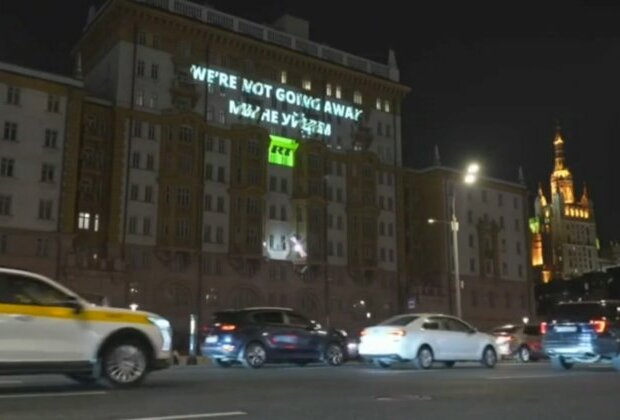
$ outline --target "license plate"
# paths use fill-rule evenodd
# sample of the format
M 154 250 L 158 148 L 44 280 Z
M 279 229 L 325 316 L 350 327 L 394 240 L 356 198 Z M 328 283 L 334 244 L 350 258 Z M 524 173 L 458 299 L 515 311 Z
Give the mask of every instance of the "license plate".
M 575 326 L 557 326 L 553 329 L 557 332 L 563 333 L 568 332 L 575 332 L 577 331 L 577 327 Z
M 214 335 L 210 335 L 212 336 L 208 336 L 205 341 L 209 344 L 216 343 L 218 341 L 218 337 Z

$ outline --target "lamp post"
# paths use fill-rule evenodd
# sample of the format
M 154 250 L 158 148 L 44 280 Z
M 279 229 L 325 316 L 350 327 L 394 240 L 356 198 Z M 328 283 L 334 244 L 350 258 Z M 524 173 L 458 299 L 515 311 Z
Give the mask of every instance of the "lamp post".
M 328 244 L 329 233 L 328 232 L 329 227 L 328 222 L 329 206 L 328 183 L 328 175 L 323 175 L 323 181 L 324 209 L 324 215 L 323 219 L 324 227 L 323 255 L 324 259 L 324 305 L 327 328 L 331 326 L 330 317 L 330 299 L 329 276 Z
M 456 192 L 453 188 L 451 200 L 451 217 L 450 221 L 437 220 L 432 218 L 427 220 L 429 224 L 440 223 L 449 224 L 452 232 L 452 239 L 454 267 L 455 308 L 456 316 L 462 318 L 461 290 L 462 286 L 463 286 L 460 279 L 459 260 L 458 236 L 459 224 L 456 214 Z M 478 173 L 480 169 L 479 165 L 477 163 L 469 164 L 464 175 L 463 182 L 467 185 L 473 185 L 477 180 Z

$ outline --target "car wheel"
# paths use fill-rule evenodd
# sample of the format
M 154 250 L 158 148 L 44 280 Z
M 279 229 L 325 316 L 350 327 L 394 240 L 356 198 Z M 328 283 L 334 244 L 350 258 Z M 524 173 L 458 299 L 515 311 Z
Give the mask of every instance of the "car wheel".
M 455 363 L 455 361 L 445 361 L 447 362 L 443 362 L 443 363 L 446 368 L 450 368 L 454 367 Z
M 377 367 L 386 369 L 391 367 L 392 364 L 388 362 L 380 360 L 373 360 L 373 365 Z
M 265 364 L 267 357 L 266 351 L 263 345 L 257 342 L 253 342 L 248 344 L 245 349 L 242 362 L 246 367 L 255 369 L 261 367 Z
M 331 343 L 326 347 L 324 358 L 327 364 L 331 366 L 339 366 L 343 364 L 344 358 L 344 353 L 340 345 L 335 343 Z
M 558 370 L 568 370 L 572 368 L 574 364 L 575 363 L 569 362 L 562 356 L 558 356 L 556 357 L 552 357 L 551 359 L 551 363 L 552 367 Z
M 122 388 L 135 386 L 141 383 L 146 376 L 148 365 L 148 356 L 142 343 L 136 340 L 118 341 L 107 347 L 103 353 L 102 360 L 102 372 L 104 377 L 112 386 Z
M 519 348 L 518 352 L 518 356 L 519 360 L 523 363 L 527 363 L 531 361 L 532 361 L 531 352 L 528 346 L 524 345 Z
M 414 365 L 417 369 L 430 369 L 433 363 L 434 357 L 433 353 L 430 347 L 425 345 L 419 349 L 416 357 L 413 361 Z
M 82 385 L 94 385 L 98 382 L 98 378 L 92 375 L 86 374 L 68 374 L 65 376 Z
M 227 368 L 231 366 L 232 366 L 233 362 L 229 360 L 219 359 L 215 359 L 215 361 L 216 365 L 223 368 Z
M 485 367 L 491 368 L 494 368 L 497 362 L 497 355 L 495 351 L 491 346 L 488 346 L 483 350 L 481 362 Z

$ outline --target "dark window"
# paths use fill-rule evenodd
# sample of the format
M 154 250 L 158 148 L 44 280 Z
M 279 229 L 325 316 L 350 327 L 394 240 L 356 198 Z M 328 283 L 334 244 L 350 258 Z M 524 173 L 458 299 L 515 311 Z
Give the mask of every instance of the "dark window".
M 256 323 L 280 324 L 284 324 L 283 313 L 274 311 L 272 312 L 260 312 L 253 314 L 253 318 Z
M 444 321 L 444 325 L 445 325 L 447 330 L 451 331 L 460 332 L 467 332 L 473 329 L 464 323 L 456 319 L 450 318 L 445 318 Z
M 288 321 L 289 324 L 293 325 L 306 327 L 310 325 L 312 323 L 308 319 L 298 314 L 294 313 L 287 313 Z
M 439 330 L 439 326 L 438 322 L 425 322 L 423 325 L 423 329 L 428 330 Z

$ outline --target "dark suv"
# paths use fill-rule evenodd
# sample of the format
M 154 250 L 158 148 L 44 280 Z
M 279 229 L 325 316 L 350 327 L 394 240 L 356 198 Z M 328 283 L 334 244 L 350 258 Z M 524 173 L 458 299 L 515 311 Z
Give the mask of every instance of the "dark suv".
M 347 340 L 345 334 L 339 330 L 327 329 L 288 308 L 245 308 L 247 309 L 221 311 L 214 314 L 212 321 L 203 331 L 202 354 L 212 360 L 221 367 L 226 367 L 238 362 L 250 368 L 258 368 L 269 362 L 291 362 L 302 366 L 312 362 L 320 361 L 332 366 L 340 366 L 346 358 Z
M 557 304 L 552 310 L 547 322 L 541 323 L 541 331 L 544 335 L 543 342 L 543 349 L 550 358 L 553 366 L 560 369 L 569 369 L 576 363 L 582 363 L 611 362 L 616 369 L 620 371 L 620 301 L 601 301 L 565 302 Z

